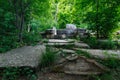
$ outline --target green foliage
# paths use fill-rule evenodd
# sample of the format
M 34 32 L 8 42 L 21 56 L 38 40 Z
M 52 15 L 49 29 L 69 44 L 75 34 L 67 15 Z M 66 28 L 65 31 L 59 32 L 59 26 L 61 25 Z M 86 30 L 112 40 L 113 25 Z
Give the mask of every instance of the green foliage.
M 117 49 L 117 44 L 114 42 L 110 40 L 102 42 L 99 42 L 99 48 L 106 49 Z
M 108 73 L 106 73 L 97 77 L 99 78 L 95 80 L 119 80 L 120 76 L 119 78 L 120 74 L 119 72 L 120 70 L 120 60 L 119 59 L 115 59 L 113 56 L 112 58 L 110 58 L 103 60 L 97 59 L 97 63 L 98 62 L 108 67 L 109 69 L 110 67 L 110 72 Z
M 88 38 L 84 38 L 83 41 L 88 44 L 91 48 L 98 48 L 98 42 L 96 38 L 97 37 L 90 37 Z
M 115 30 L 114 31 L 111 35 L 110 37 L 111 39 L 116 41 L 120 40 L 120 34 L 119 33 L 120 29 L 118 28 Z
M 34 70 L 30 68 L 26 68 L 28 67 L 21 69 L 20 70 L 21 74 L 28 77 L 26 78 L 29 80 L 37 80 L 37 76 Z
M 110 73 L 107 73 L 103 74 L 99 76 L 89 76 L 91 77 L 90 80 L 114 80 L 114 78 L 112 74 Z
M 95 37 L 89 37 L 91 38 L 87 38 L 82 41 L 86 42 L 91 48 L 98 49 L 117 49 L 118 47 L 118 43 L 111 40 L 109 40 L 103 41 L 105 40 L 101 41 L 97 40 Z
M 75 15 L 77 15 L 77 18 L 78 16 L 80 21 L 81 19 L 81 23 L 85 23 L 87 24 L 89 29 L 97 33 L 99 35 L 96 37 L 103 38 L 108 38 L 113 30 L 117 28 L 118 28 L 118 24 L 119 20 L 118 18 L 120 18 L 119 13 L 120 2 L 117 0 L 109 1 L 111 0 L 76 0 L 76 4 L 75 6 L 77 10 L 75 11 Z M 77 5 L 80 4 L 82 5 Z
M 77 50 L 76 53 L 82 56 L 84 56 L 88 58 L 93 58 L 93 56 L 91 56 L 88 52 L 80 50 Z
M 7 37 L 3 37 L 1 38 L 0 47 L 0 53 L 3 52 L 5 52 L 11 49 L 11 48 L 15 48 L 20 46 L 21 45 L 17 42 L 17 38 L 14 36 L 7 36 L 9 37 L 5 36 Z M 12 43 L 12 44 L 11 45 L 11 43 Z
M 39 33 L 39 32 L 52 27 L 54 26 L 58 28 L 65 28 L 65 25 L 68 23 L 72 23 L 77 25 L 77 27 L 85 27 L 85 28 L 89 27 L 92 31 L 96 32 L 100 35 L 98 36 L 104 38 L 110 37 L 109 36 L 113 31 L 115 29 L 119 26 L 119 22 L 118 22 L 120 17 L 119 12 L 120 14 L 120 4 L 119 0 L 115 0 L 111 1 L 107 0 L 82 0 L 39 0 L 24 0 L 16 1 L 15 4 L 13 0 L 6 1 L 8 0 L 1 0 L 0 3 L 0 40 L 1 38 L 0 45 L 0 53 L 4 52 L 9 50 L 20 46 L 24 44 L 30 44 L 38 42 L 40 40 Z M 89 45 L 95 48 L 96 48 L 98 43 L 97 43 L 95 39 L 90 39 Z M 110 42 L 106 43 L 101 44 L 102 47 L 105 46 L 108 48 L 111 48 L 115 45 Z M 21 42 L 23 43 L 18 43 L 19 38 L 21 33 Z M 30 28 L 30 31 L 27 30 Z M 21 19 L 24 18 L 23 20 Z M 22 30 L 21 28 L 22 25 Z
M 105 66 L 106 66 L 111 69 L 120 69 L 120 60 L 115 58 L 113 57 L 115 56 L 109 55 L 112 57 L 104 59 L 103 60 L 98 58 L 95 58 L 87 52 L 85 51 L 79 50 L 76 52 L 80 55 L 87 57 L 87 58 L 94 59 L 98 62 L 104 65 Z
M 35 32 L 25 32 L 23 36 L 23 42 L 28 45 L 35 44 L 39 42 L 40 42 L 41 38 L 40 34 Z
M 102 59 L 96 58 L 91 55 L 87 52 L 79 50 L 77 52 L 79 55 L 84 56 L 88 58 L 96 60 L 97 62 L 109 68 L 111 70 L 109 71 L 104 73 L 104 74 L 96 76 L 90 75 L 90 80 L 119 80 L 120 79 L 119 75 L 120 77 L 120 71 L 119 73 L 120 69 L 120 60 L 115 58 L 114 59 L 114 55 L 113 57 L 112 54 L 110 58 Z
M 66 45 L 62 46 L 64 45 L 55 44 L 51 47 L 59 48 L 68 49 L 74 48 L 74 44 L 70 44 Z M 49 47 L 50 47 L 50 46 L 49 45 Z
M 17 80 L 19 74 L 18 69 L 19 68 L 6 68 L 3 73 L 3 77 L 2 80 Z
M 110 68 L 111 69 L 115 69 L 120 68 L 120 60 L 113 57 L 103 60 L 97 60 L 97 61 L 106 66 Z
M 37 80 L 37 77 L 34 70 L 30 68 L 24 67 L 25 68 L 11 67 L 7 67 L 9 68 L 5 68 L 2 74 L 2 80 L 17 80 L 22 76 L 24 75 L 25 76 L 29 79 L 27 80 Z
M 0 44 L 0 53 L 2 53 L 12 49 L 15 48 L 22 46 L 23 46 L 23 44 L 18 42 L 19 38 L 18 33 L 19 35 L 19 32 L 18 27 L 14 24 L 16 23 L 15 19 L 15 15 L 13 7 L 10 2 L 6 0 L 2 1 L 4 0 L 0 1 L 0 41 L 1 39 Z M 25 33 L 27 23 L 29 23 L 30 20 L 25 21 L 26 23 L 26 25 L 23 26 L 25 26 L 23 30 L 24 33 L 21 34 L 25 37 L 23 42 L 24 42 L 25 45 L 27 43 L 31 44 L 35 42 L 36 42 L 36 39 L 38 42 L 38 37 L 39 33 L 37 34 L 36 30 L 35 33 Z M 28 15 L 28 11 L 29 13 L 28 8 L 25 16 L 25 18 L 26 18 L 30 17 Z M 36 27 L 36 25 L 32 25 L 30 26 Z M 20 5 L 16 5 L 17 7 Z M 2 5 L 3 4 L 5 5 Z M 35 28 L 34 29 L 35 31 Z M 29 41 L 26 41 L 27 40 Z
M 42 54 L 40 61 L 40 67 L 43 68 L 52 66 L 54 64 L 56 57 L 55 52 L 53 52 L 53 51 L 49 49 L 49 46 L 46 50 L 46 53 Z
M 5 52 L 11 49 L 12 48 L 14 48 L 19 47 L 19 43 L 16 41 L 18 41 L 17 30 L 14 25 L 14 17 L 12 13 L 12 11 L 10 11 L 10 7 L 8 1 L 7 3 L 4 1 L 0 1 L 0 48 L 0 53 Z M 1 6 L 3 3 L 4 5 L 5 6 Z

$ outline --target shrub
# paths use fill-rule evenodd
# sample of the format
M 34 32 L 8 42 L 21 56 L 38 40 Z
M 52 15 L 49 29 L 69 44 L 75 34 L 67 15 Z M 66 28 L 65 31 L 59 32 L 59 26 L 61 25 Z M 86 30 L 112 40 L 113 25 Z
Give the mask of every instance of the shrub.
M 30 80 L 37 80 L 37 78 L 36 74 L 34 70 L 28 67 L 19 68 L 17 67 L 8 67 L 4 69 L 2 75 L 1 73 L 2 77 L 2 80 L 17 80 L 22 76 L 29 78 L 27 79 Z
M 87 43 L 91 48 L 96 49 L 116 49 L 118 47 L 118 43 L 111 40 L 102 41 L 100 40 L 98 41 L 95 37 L 92 37 L 82 40 Z
M 82 56 L 84 56 L 88 58 L 93 58 L 93 56 L 88 53 L 88 52 L 80 50 L 75 51 L 78 52 L 76 53 Z
M 6 68 L 3 73 L 3 75 L 2 80 L 17 80 L 18 76 L 19 78 L 18 74 L 19 76 L 18 68 Z
M 29 45 L 31 44 L 35 44 L 41 40 L 41 37 L 38 32 L 25 32 L 23 36 L 23 42 Z
M 98 43 L 99 47 L 99 48 L 104 49 L 116 49 L 117 48 L 117 44 L 114 42 L 110 40 L 106 41 L 104 41 L 102 42 L 98 41 L 99 45 Z
M 83 41 L 87 43 L 91 48 L 98 48 L 98 42 L 96 38 L 97 37 L 90 37 L 83 40 Z
M 19 47 L 21 45 L 16 41 L 18 41 L 17 36 L 9 35 L 11 36 L 7 36 L 3 37 L 4 36 L 1 37 L 0 48 L 0 53 L 6 52 L 7 51 L 11 49 Z

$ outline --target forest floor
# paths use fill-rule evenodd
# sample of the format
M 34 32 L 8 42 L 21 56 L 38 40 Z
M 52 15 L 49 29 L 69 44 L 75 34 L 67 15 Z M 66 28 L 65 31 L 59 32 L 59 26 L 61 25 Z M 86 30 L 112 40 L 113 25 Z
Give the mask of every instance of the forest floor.
M 62 73 L 44 73 L 40 74 L 42 73 L 37 74 L 39 75 L 38 80 L 89 80 L 89 77 L 76 75 L 69 75 Z

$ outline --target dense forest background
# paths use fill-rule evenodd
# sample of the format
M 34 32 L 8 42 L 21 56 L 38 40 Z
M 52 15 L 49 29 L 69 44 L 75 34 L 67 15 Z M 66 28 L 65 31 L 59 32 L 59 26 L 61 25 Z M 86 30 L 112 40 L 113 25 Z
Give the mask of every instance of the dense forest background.
M 13 48 L 19 47 L 25 45 L 29 45 L 38 41 L 40 41 L 40 32 L 46 29 L 51 28 L 54 26 L 58 28 L 65 28 L 66 24 L 68 23 L 75 24 L 77 27 L 82 28 L 86 28 L 91 30 L 97 33 L 97 38 L 109 38 L 112 34 L 114 32 L 119 29 L 120 29 L 120 1 L 118 0 L 0 0 L 0 52 L 4 52 Z

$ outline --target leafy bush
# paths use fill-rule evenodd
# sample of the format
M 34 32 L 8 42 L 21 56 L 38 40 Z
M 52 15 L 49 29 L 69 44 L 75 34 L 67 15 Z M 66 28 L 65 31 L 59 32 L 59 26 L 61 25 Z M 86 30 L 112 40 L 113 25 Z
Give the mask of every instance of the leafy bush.
M 25 32 L 23 36 L 23 42 L 26 44 L 30 45 L 31 44 L 35 44 L 41 40 L 41 37 L 38 32 Z
M 2 80 L 17 80 L 19 74 L 18 69 L 19 68 L 6 68 L 3 73 L 3 75 Z
M 19 47 L 19 43 L 17 42 L 18 40 L 17 33 L 17 29 L 14 24 L 13 21 L 14 23 L 14 17 L 12 13 L 13 12 L 11 12 L 7 9 L 6 11 L 5 9 L 0 7 L 0 19 L 1 17 L 0 22 L 0 53 L 6 52 L 7 51 L 13 48 Z
M 104 74 L 99 76 L 99 79 L 96 80 L 119 80 L 120 78 L 120 71 L 119 73 L 120 69 L 120 60 L 119 59 L 115 59 L 114 57 L 112 58 L 111 58 L 103 60 L 97 59 L 97 61 L 105 66 L 108 66 L 106 67 L 110 68 L 110 72 Z
M 2 53 L 14 48 L 16 48 L 20 46 L 21 45 L 17 42 L 18 40 L 17 36 L 9 35 L 7 36 L 1 36 L 0 47 L 0 53 Z
M 28 78 L 28 80 L 37 80 L 37 77 L 34 70 L 30 68 L 26 67 L 22 68 L 14 67 L 7 67 L 9 68 L 5 68 L 3 71 L 2 76 L 2 80 L 17 80 L 22 76 L 24 76 Z
M 90 38 L 86 38 L 82 40 L 87 43 L 91 48 L 98 48 L 98 41 L 97 41 L 96 37 L 88 37 Z
M 92 37 L 82 40 L 87 43 L 91 48 L 98 49 L 116 49 L 118 44 L 118 43 L 111 40 L 101 41 L 97 40 L 95 37 Z
M 118 47 L 120 50 L 120 42 L 118 42 Z
M 104 49 L 116 49 L 117 48 L 117 44 L 114 42 L 110 40 L 102 42 L 99 42 L 98 46 L 99 44 L 99 48 Z

